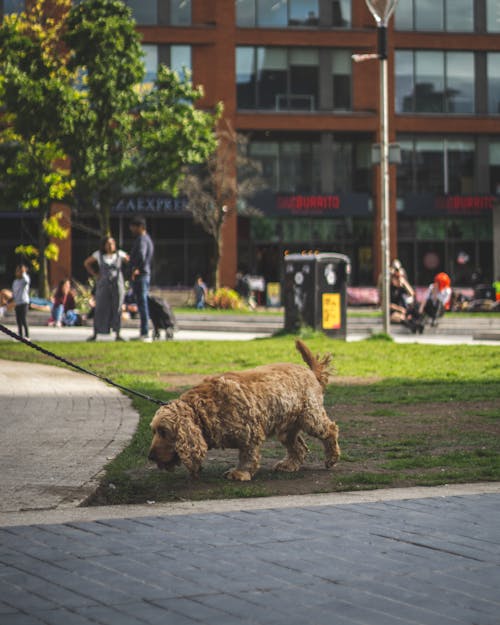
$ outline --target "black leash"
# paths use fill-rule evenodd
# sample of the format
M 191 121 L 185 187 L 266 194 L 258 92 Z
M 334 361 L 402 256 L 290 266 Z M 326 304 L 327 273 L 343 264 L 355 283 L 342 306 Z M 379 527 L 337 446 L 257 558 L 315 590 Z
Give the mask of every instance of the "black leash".
M 124 391 L 161 406 L 167 403 L 155 398 L 119 384 L 106 377 L 84 368 L 36 344 L 12 331 L 2 324 L 0 322 L 0 331 L 22 343 L 60 362 L 81 372 L 97 378 L 111 385 Z

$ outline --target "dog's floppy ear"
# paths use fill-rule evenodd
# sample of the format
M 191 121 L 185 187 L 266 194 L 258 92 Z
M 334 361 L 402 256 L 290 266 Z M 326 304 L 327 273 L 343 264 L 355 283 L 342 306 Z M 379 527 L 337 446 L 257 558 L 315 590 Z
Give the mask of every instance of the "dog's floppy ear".
M 202 462 L 208 450 L 208 447 L 202 435 L 201 429 L 196 425 L 192 419 L 184 414 L 178 423 L 178 429 L 175 446 L 176 451 L 184 465 L 185 465 L 192 477 L 197 477 L 201 469 Z

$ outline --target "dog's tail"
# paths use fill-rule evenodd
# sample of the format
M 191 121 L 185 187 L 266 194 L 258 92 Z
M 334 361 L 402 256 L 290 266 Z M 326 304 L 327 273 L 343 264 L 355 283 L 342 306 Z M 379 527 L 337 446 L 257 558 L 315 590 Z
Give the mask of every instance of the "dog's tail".
M 328 353 L 322 356 L 314 356 L 310 349 L 305 344 L 302 340 L 298 339 L 296 341 L 296 347 L 305 362 L 312 371 L 323 389 L 324 390 L 331 376 L 331 366 L 332 354 Z

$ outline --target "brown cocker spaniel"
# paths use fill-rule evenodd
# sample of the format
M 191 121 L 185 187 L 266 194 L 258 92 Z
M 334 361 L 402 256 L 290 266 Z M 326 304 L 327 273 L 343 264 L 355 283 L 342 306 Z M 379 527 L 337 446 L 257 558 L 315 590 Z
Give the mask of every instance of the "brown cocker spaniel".
M 308 451 L 302 431 L 321 440 L 324 446 L 326 467 L 330 468 L 339 460 L 338 427 L 326 414 L 323 404 L 323 392 L 329 378 L 330 353 L 322 358 L 315 357 L 303 341 L 297 340 L 296 346 L 308 368 L 295 364 L 271 364 L 240 372 L 230 372 L 208 378 L 173 401 L 161 407 L 156 413 L 151 423 L 153 438 L 148 458 L 160 468 L 171 469 L 182 462 L 193 477 L 197 477 L 208 448 L 237 448 L 239 452 L 239 465 L 225 474 L 231 480 L 249 481 L 259 468 L 260 447 L 268 436 L 275 435 L 286 448 L 288 454 L 273 467 L 281 471 L 298 471 Z

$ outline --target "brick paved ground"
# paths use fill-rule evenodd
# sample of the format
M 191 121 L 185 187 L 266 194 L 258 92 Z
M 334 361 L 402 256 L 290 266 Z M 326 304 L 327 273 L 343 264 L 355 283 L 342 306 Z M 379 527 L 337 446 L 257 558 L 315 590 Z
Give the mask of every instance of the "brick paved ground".
M 262 510 L 250 510 L 186 515 L 114 519 L 46 525 L 0 527 L 0 624 L 5 625 L 137 625 L 252 624 L 281 625 L 407 625 L 498 625 L 500 621 L 500 493 Z

